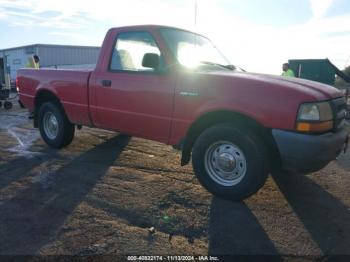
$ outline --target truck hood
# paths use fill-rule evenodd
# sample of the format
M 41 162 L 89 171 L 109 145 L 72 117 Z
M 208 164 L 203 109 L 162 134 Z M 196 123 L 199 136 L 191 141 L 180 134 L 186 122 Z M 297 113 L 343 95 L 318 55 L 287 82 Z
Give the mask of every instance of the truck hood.
M 206 74 L 214 75 L 224 77 L 228 77 L 232 79 L 232 81 L 242 81 L 247 83 L 252 82 L 256 84 L 261 83 L 262 86 L 267 84 L 268 85 L 280 86 L 281 88 L 285 88 L 291 91 L 300 92 L 307 94 L 316 98 L 325 100 L 339 97 L 343 95 L 339 90 L 329 85 L 324 84 L 317 82 L 298 78 L 277 76 L 261 74 L 223 71 L 218 71 L 214 72 L 207 72 Z

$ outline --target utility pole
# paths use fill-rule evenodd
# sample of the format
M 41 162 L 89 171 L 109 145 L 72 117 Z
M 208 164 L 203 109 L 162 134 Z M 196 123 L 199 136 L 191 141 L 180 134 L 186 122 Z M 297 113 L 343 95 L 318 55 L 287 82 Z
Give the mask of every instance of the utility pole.
M 350 54 L 348 58 L 346 61 L 344 68 L 346 68 L 348 66 L 350 58 Z
M 195 28 L 197 24 L 197 0 L 195 0 L 195 1 L 194 5 L 195 3 L 194 10 L 195 8 L 194 12 L 195 10 L 194 22 Z

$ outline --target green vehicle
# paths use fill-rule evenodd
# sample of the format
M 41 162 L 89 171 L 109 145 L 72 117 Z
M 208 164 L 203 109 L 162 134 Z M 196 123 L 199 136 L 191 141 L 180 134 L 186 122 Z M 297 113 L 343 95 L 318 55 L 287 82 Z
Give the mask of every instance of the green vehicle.
M 311 80 L 330 85 L 334 86 L 335 82 L 335 75 L 337 75 L 345 80 L 345 81 L 350 83 L 350 77 L 345 74 L 327 59 L 294 59 L 289 61 L 290 67 L 295 73 L 296 77 Z

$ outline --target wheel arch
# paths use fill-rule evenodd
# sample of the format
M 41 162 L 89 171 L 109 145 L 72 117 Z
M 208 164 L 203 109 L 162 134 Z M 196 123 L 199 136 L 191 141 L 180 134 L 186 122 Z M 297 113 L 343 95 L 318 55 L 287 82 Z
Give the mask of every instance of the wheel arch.
M 202 132 L 211 127 L 220 124 L 231 124 L 234 126 L 238 126 L 252 129 L 258 136 L 262 138 L 264 145 L 267 147 L 271 157 L 269 158 L 275 157 L 279 157 L 277 147 L 274 141 L 272 136 L 271 129 L 264 126 L 260 123 L 254 119 L 244 114 L 237 112 L 225 110 L 220 110 L 216 111 L 209 112 L 199 117 L 190 127 L 187 132 L 186 137 L 183 141 L 182 146 L 182 151 L 181 166 L 185 165 L 189 163 L 191 156 L 192 148 L 195 142 Z
M 63 107 L 60 101 L 55 93 L 54 93 L 50 90 L 44 89 L 40 89 L 36 94 L 34 101 L 34 127 L 38 128 L 38 113 L 40 106 L 44 103 L 48 102 L 53 101 L 59 104 L 63 111 L 65 112 Z

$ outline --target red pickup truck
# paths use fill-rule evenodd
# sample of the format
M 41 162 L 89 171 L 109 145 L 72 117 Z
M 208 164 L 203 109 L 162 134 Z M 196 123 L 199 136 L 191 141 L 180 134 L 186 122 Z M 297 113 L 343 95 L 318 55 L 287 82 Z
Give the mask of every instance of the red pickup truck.
M 93 71 L 33 69 L 21 69 L 18 73 L 17 84 L 21 103 L 34 115 L 34 126 L 39 128 L 43 141 L 55 148 L 61 148 L 72 143 L 76 126 L 86 126 L 112 130 L 172 145 L 182 151 L 181 165 L 187 164 L 192 156 L 193 169 L 201 184 L 213 194 L 232 199 L 243 199 L 255 193 L 264 184 L 272 166 L 280 165 L 284 169 L 305 173 L 321 169 L 337 156 L 347 144 L 348 134 L 345 128 L 346 102 L 341 92 L 330 86 L 300 79 L 256 74 L 242 72 L 228 62 L 210 41 L 202 35 L 180 29 L 169 27 L 148 25 L 116 28 L 110 29 L 106 35 L 96 67 Z

